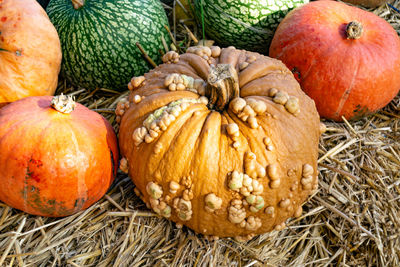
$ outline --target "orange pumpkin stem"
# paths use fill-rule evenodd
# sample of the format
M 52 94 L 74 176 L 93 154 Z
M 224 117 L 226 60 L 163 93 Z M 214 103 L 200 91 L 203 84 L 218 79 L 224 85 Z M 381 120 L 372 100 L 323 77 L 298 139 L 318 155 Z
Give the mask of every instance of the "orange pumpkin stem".
M 223 111 L 225 107 L 231 100 L 239 96 L 240 91 L 239 90 L 238 74 L 236 70 L 232 65 L 228 64 L 218 64 L 216 67 L 212 66 L 211 67 L 207 82 L 206 94 L 209 98 L 209 107 L 218 111 Z
M 346 33 L 347 39 L 359 39 L 361 36 L 363 32 L 363 27 L 361 23 L 357 21 L 351 21 L 351 22 L 347 24 L 346 29 Z
M 72 112 L 75 109 L 76 105 L 75 101 L 74 101 L 72 96 L 68 96 L 61 94 L 62 95 L 55 96 L 52 98 L 51 105 L 54 109 L 62 113 L 68 114 Z
M 85 2 L 85 0 L 71 0 L 72 4 L 74 8 L 74 9 L 78 9 L 84 6 Z

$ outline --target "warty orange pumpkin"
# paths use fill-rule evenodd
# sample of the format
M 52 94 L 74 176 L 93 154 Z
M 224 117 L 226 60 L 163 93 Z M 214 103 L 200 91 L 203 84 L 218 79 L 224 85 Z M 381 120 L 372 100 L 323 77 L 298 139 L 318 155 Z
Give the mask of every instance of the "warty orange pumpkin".
M 280 61 L 255 53 L 233 48 L 205 47 L 190 47 L 184 55 L 170 52 L 163 56 L 164 63 L 142 77 L 134 77 L 128 86 L 132 90 L 128 98 L 121 101 L 116 109 L 117 119 L 120 123 L 119 141 L 122 158 L 119 167 L 129 174 L 136 186 L 135 191 L 156 213 L 207 236 L 250 238 L 256 234 L 282 229 L 290 216 L 299 216 L 303 212 L 301 206 L 311 192 L 317 188 L 317 162 L 320 127 L 319 117 L 313 101 L 302 92 L 292 73 Z
M 269 51 L 270 56 L 282 60 L 294 73 L 302 88 L 315 102 L 321 117 L 338 121 L 342 121 L 342 116 L 347 119 L 356 119 L 374 112 L 385 106 L 396 96 L 400 89 L 400 39 L 396 32 L 390 24 L 373 13 L 335 1 L 316 1 L 305 5 L 290 12 L 279 25 L 272 41 Z
M 116 174 L 119 154 L 117 140 L 113 129 L 106 119 L 99 114 L 75 102 L 71 98 L 62 95 L 53 98 L 49 96 L 28 97 L 9 104 L 0 110 L 0 200 L 12 207 L 36 215 L 56 217 L 66 216 L 87 208 L 103 196 L 114 179 Z
M 53 95 L 56 90 L 62 55 L 60 43 L 57 32 L 48 17 L 46 13 L 36 0 L 0 0 L 0 105 L 30 96 Z

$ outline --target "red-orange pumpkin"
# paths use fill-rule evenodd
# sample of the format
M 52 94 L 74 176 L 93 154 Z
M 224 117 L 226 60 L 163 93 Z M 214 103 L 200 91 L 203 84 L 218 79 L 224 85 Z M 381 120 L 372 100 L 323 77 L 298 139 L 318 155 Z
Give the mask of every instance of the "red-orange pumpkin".
M 61 51 L 60 42 L 56 31 L 42 7 L 34 0 L 0 0 L 0 108 L 4 102 L 11 102 L 28 96 L 53 95 L 57 86 L 58 75 L 61 63 Z
M 355 119 L 380 109 L 390 102 L 396 95 L 400 88 L 400 39 L 389 23 L 374 14 L 346 4 L 334 1 L 317 1 L 308 4 L 294 10 L 288 14 L 278 27 L 270 47 L 269 55 L 282 60 L 295 75 L 300 83 L 302 88 L 315 102 L 321 117 L 341 121 L 343 116 L 347 119 Z
M 103 196 L 115 177 L 118 163 L 118 149 L 116 137 L 112 128 L 104 117 L 78 103 L 71 113 L 63 113 L 55 109 L 56 108 L 65 112 L 76 104 L 64 96 L 52 98 L 47 96 L 25 98 L 9 104 L 0 110 L 0 200 L 12 207 L 19 209 L 31 214 L 56 217 L 69 215 L 88 207 Z

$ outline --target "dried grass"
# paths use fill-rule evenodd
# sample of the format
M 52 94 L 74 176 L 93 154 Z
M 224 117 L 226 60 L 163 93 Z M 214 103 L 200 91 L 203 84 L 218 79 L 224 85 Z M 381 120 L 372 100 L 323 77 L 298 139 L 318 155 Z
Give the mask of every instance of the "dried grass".
M 107 195 L 87 210 L 71 216 L 59 219 L 31 216 L 0 203 L 0 266 L 284 266 L 400 266 L 400 95 L 383 110 L 357 122 L 334 123 L 326 122 L 327 132 L 321 137 L 319 167 L 319 190 L 304 207 L 304 215 L 288 223 L 288 229 L 259 236 L 246 243 L 239 243 L 231 239 L 208 240 L 185 228 L 179 229 L 172 223 L 157 216 L 146 208 L 133 192 L 134 185 L 126 175 L 119 173 L 117 181 Z M 101 113 L 115 125 L 114 109 L 119 99 L 126 96 L 128 92 L 121 93 L 106 89 L 99 89 L 92 91 L 71 87 L 62 79 L 57 92 L 74 93 L 77 101 Z M 400 14 L 385 5 L 372 11 L 391 23 L 400 35 Z M 396 0 L 392 5 L 400 10 L 400 0 Z M 184 28 L 177 28 L 178 36 Z

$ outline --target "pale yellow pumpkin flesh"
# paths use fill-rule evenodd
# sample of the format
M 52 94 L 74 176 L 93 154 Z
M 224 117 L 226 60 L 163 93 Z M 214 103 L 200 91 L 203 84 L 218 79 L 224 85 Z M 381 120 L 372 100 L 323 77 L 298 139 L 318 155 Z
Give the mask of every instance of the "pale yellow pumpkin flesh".
M 164 63 L 142 77 L 134 77 L 128 87 L 132 90 L 128 99 L 120 102 L 116 111 L 120 125 L 119 140 L 122 156 L 121 169 L 127 171 L 138 189 L 136 193 L 158 214 L 205 235 L 224 237 L 250 238 L 256 234 L 283 229 L 288 218 L 301 215 L 301 206 L 317 185 L 317 162 L 320 127 L 319 117 L 313 101 L 302 92 L 292 73 L 280 61 L 260 55 L 231 47 L 223 49 L 216 47 L 196 47 L 181 55 L 170 53 L 164 56 Z M 209 74 L 214 67 L 219 68 L 226 63 L 224 69 L 231 67 L 237 75 L 237 83 L 231 79 L 220 81 L 213 90 L 210 85 Z M 235 98 L 235 85 L 241 96 Z M 216 87 L 224 88 L 224 92 L 215 91 Z

